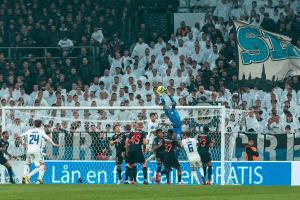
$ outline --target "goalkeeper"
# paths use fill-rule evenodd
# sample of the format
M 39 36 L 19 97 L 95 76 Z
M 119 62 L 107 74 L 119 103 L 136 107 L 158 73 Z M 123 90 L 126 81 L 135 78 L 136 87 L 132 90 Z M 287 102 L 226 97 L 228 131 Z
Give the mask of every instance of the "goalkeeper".
M 173 130 L 176 135 L 177 139 L 182 139 L 182 124 L 181 119 L 179 113 L 176 109 L 176 103 L 172 96 L 168 95 L 172 103 L 171 106 L 167 106 L 166 103 L 165 99 L 163 98 L 162 94 L 166 93 L 166 89 L 162 86 L 159 86 L 157 90 L 157 92 L 160 96 L 160 99 L 162 103 L 163 107 L 163 109 L 165 113 L 171 122 L 173 127 Z

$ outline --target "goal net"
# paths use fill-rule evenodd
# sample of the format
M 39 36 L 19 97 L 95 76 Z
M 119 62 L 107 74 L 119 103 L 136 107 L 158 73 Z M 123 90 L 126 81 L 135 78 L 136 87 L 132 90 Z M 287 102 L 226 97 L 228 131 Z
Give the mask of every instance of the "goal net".
M 129 124 L 132 128 L 138 120 L 144 122 L 144 130 L 150 134 L 148 128 L 150 113 L 155 113 L 158 119 L 159 126 L 164 132 L 173 127 L 161 107 L 6 107 L 2 109 L 2 130 L 7 130 L 10 136 L 10 144 L 9 151 L 13 154 L 18 156 L 20 162 L 24 162 L 26 149 L 14 138 L 32 127 L 35 119 L 42 119 L 46 133 L 50 135 L 55 143 L 59 143 L 61 147 L 52 147 L 51 144 L 46 143 L 44 152 L 47 168 L 45 178 L 48 183 L 116 183 L 115 162 L 115 147 L 109 145 L 109 141 L 114 133 L 113 128 L 115 124 L 119 124 L 123 132 L 124 126 Z M 214 144 L 210 151 L 211 157 L 213 161 L 213 180 L 214 184 L 234 184 L 230 179 L 230 173 L 235 151 L 235 142 L 236 136 L 243 126 L 245 117 L 243 111 L 232 110 L 228 110 L 221 106 L 178 106 L 177 109 L 181 116 L 183 132 L 191 132 L 196 136 L 202 129 L 205 126 L 209 127 L 209 136 L 214 140 Z M 190 174 L 187 158 L 183 149 L 179 152 L 179 159 L 183 170 Z M 154 176 L 156 168 L 155 162 L 150 162 L 147 164 L 149 177 Z M 185 182 L 188 183 L 196 183 L 190 175 Z M 146 159 L 151 155 L 151 151 L 145 154 Z M 176 182 L 175 177 L 173 182 Z

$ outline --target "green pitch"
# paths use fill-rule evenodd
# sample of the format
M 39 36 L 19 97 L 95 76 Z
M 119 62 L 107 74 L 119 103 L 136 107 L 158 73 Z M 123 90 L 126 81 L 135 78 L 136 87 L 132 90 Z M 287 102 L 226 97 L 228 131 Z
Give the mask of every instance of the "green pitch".
M 261 187 L 231 186 L 162 186 L 152 185 L 146 186 L 140 185 L 136 186 L 128 185 L 124 186 L 108 185 L 0 185 L 0 199 L 3 200 L 78 200 L 97 200 L 101 199 L 110 200 L 140 200 L 144 199 L 167 200 L 177 200 L 175 199 L 190 200 L 206 199 L 213 200 L 245 200 L 249 199 L 258 200 L 289 200 L 300 199 L 300 187 Z

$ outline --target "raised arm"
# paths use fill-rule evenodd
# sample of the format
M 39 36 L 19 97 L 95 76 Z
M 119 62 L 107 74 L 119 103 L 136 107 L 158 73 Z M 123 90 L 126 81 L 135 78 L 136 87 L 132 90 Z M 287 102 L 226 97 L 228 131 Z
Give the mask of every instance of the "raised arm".
M 53 141 L 44 131 L 42 135 L 42 136 L 45 140 L 50 142 L 53 146 L 59 147 L 59 145 L 53 142 Z
M 177 104 L 172 95 L 171 97 L 169 94 L 169 97 L 172 103 L 172 107 L 174 110 Z
M 160 95 L 160 99 L 162 103 L 163 109 L 166 110 L 166 103 L 163 97 L 161 96 Z

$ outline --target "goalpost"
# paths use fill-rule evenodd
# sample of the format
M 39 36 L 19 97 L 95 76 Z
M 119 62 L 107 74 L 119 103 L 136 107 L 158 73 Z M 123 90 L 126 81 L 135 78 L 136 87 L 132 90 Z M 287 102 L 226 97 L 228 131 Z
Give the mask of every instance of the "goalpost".
M 161 127 L 165 130 L 172 127 L 164 114 L 162 107 L 154 106 L 146 106 L 142 107 L 132 106 L 130 107 L 120 106 L 114 107 L 2 107 L 2 130 L 8 130 L 12 139 L 15 134 L 22 134 L 13 132 L 19 130 L 14 127 L 21 126 L 20 130 L 26 130 L 32 127 L 32 121 L 36 119 L 41 119 L 50 133 L 53 137 L 57 126 L 62 127 L 68 132 L 74 129 L 81 133 L 71 138 L 74 141 L 67 141 L 59 136 L 57 136 L 58 142 L 71 142 L 73 146 L 70 148 L 73 156 L 61 158 L 58 157 L 61 161 L 78 160 L 96 160 L 96 156 L 86 157 L 81 157 L 80 153 L 74 151 L 81 151 L 84 145 L 89 142 L 85 150 L 91 150 L 93 155 L 95 149 L 91 145 L 91 130 L 105 133 L 108 138 L 112 136 L 111 129 L 115 123 L 120 123 L 122 131 L 125 124 L 133 125 L 138 121 L 144 121 L 144 127 L 146 131 L 150 113 L 157 113 L 158 118 Z M 183 131 L 190 131 L 193 133 L 197 133 L 202 130 L 201 127 L 208 126 L 210 130 L 210 136 L 215 140 L 215 144 L 210 151 L 212 160 L 220 164 L 220 180 L 219 184 L 223 185 L 231 183 L 225 179 L 229 176 L 231 166 L 232 156 L 235 150 L 235 136 L 239 130 L 227 127 L 233 114 L 236 114 L 238 111 L 234 110 L 229 110 L 222 106 L 177 106 L 176 108 L 180 114 L 183 124 Z M 239 114 L 235 116 L 236 120 L 235 126 L 242 126 L 243 112 L 240 111 Z M 67 152 L 67 145 L 63 144 L 57 151 L 64 151 L 65 155 Z M 182 162 L 187 159 L 182 149 L 179 158 Z M 52 148 L 46 149 L 47 153 L 53 154 Z M 109 155 L 113 160 L 113 149 L 110 149 L 111 153 Z M 48 160 L 58 160 L 55 155 Z M 19 118 L 19 122 L 15 121 Z M 74 156 L 74 153 L 79 156 Z

